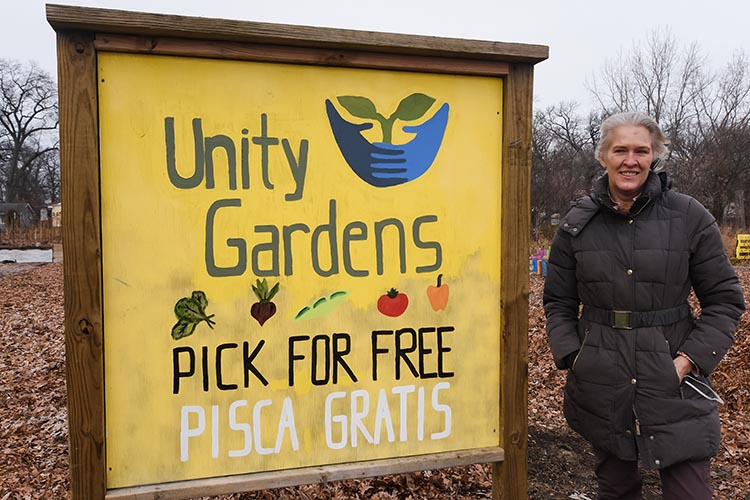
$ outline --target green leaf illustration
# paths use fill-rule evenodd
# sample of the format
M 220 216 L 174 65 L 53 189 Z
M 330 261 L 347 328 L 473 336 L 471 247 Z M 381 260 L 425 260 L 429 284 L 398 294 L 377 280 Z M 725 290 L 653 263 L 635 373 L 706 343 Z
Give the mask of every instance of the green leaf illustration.
M 182 319 L 194 322 L 199 322 L 203 320 L 205 316 L 204 311 L 200 304 L 191 298 L 183 297 L 175 305 L 174 312 L 178 319 Z
M 185 337 L 192 335 L 197 325 L 197 323 L 182 319 L 181 319 L 173 326 L 172 330 L 171 335 L 174 340 L 178 340 Z
M 414 93 L 402 100 L 391 118 L 396 118 L 405 121 L 410 121 L 419 119 L 428 111 L 435 101 L 435 99 L 422 93 Z
M 265 303 L 270 302 L 273 298 L 279 291 L 279 285 L 278 281 L 269 291 L 267 281 L 264 277 L 264 280 L 256 279 L 256 285 L 251 285 L 252 290 L 258 299 L 261 303 Z
M 269 301 L 273 299 L 274 296 L 278 293 L 279 289 L 279 283 L 277 282 L 271 289 L 269 293 L 268 294 L 268 299 Z
M 356 117 L 360 118 L 378 120 L 383 118 L 377 111 L 374 103 L 365 97 L 357 96 L 341 96 L 337 98 L 338 102 L 351 114 Z
M 208 303 L 207 297 L 203 291 L 192 291 L 192 299 L 199 304 L 205 315 L 205 308 L 207 307 Z
M 178 322 L 173 326 L 171 334 L 173 339 L 176 340 L 192 335 L 197 325 L 204 320 L 211 330 L 216 322 L 212 320 L 214 314 L 207 316 L 205 309 L 208 304 L 208 300 L 204 292 L 200 291 L 193 291 L 191 297 L 183 297 L 177 301 L 174 307 L 174 312 Z
M 422 93 L 415 93 L 408 96 L 401 101 L 394 113 L 387 118 L 378 112 L 373 102 L 366 97 L 358 96 L 341 96 L 337 97 L 338 102 L 353 116 L 360 118 L 377 121 L 381 126 L 383 137 L 382 142 L 392 145 L 393 129 L 396 120 L 411 121 L 419 119 L 428 111 L 435 101 L 435 99 Z

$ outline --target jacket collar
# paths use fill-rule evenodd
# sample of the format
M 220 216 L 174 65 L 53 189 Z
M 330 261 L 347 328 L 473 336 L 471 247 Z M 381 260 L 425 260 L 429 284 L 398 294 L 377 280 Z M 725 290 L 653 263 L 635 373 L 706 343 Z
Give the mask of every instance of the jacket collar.
M 596 181 L 591 195 L 578 198 L 571 203 L 571 208 L 563 218 L 559 229 L 574 237 L 578 236 L 589 222 L 603 206 L 607 206 L 610 210 L 614 211 L 613 203 L 609 196 L 607 175 L 605 174 Z M 651 171 L 644 184 L 644 188 L 631 209 L 630 214 L 632 216 L 640 212 L 650 201 L 659 197 L 661 193 L 670 189 L 671 183 L 665 172 L 655 173 Z
M 669 190 L 671 184 L 665 172 L 658 173 L 651 171 L 648 176 L 644 184 L 644 188 L 635 200 L 630 210 L 628 215 L 637 215 L 651 201 L 661 196 L 662 192 Z M 608 187 L 608 175 L 606 173 L 595 181 L 592 196 L 600 205 L 608 208 L 616 212 L 615 206 L 609 194 Z

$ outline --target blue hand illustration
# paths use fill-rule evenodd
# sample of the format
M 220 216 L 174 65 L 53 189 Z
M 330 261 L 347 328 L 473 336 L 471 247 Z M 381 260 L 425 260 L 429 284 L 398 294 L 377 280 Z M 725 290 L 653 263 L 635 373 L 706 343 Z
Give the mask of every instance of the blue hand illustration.
M 391 156 L 386 157 L 389 161 L 382 163 L 378 162 L 384 157 L 377 153 L 373 155 L 374 161 L 372 165 L 374 177 L 385 179 L 406 179 L 401 182 L 407 182 L 418 178 L 428 170 L 434 161 L 441 145 L 448 118 L 449 106 L 446 102 L 435 114 L 432 118 L 417 126 L 403 126 L 403 132 L 414 133 L 415 137 L 406 144 L 396 145 L 381 143 L 377 143 L 373 145 L 391 152 Z M 397 160 L 403 159 L 403 163 L 393 164 Z
M 326 100 L 326 109 L 334 136 L 343 156 L 351 168 L 362 180 L 376 187 L 386 187 L 405 183 L 417 178 L 426 172 L 432 164 L 441 145 L 448 118 L 449 106 L 446 102 L 428 121 L 416 126 L 404 126 L 403 131 L 416 134 L 414 138 L 406 144 L 396 145 L 379 142 L 371 143 L 362 136 L 361 132 L 373 128 L 371 123 L 357 124 L 346 121 L 335 108 L 330 100 Z

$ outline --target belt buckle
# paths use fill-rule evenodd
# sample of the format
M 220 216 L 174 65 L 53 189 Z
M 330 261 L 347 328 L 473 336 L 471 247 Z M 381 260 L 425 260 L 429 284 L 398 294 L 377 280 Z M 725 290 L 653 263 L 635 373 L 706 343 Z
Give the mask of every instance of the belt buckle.
M 618 311 L 613 311 L 613 328 L 618 329 L 632 330 L 631 323 L 631 311 Z

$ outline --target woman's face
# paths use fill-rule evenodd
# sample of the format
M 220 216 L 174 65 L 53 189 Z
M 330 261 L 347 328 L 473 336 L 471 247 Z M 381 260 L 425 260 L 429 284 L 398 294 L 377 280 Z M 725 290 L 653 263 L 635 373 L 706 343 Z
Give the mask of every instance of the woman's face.
M 607 170 L 608 175 L 610 194 L 615 202 L 629 202 L 639 194 L 649 174 L 650 166 L 653 161 L 653 153 L 650 133 L 644 126 L 622 125 L 612 130 L 610 144 L 601 156 L 600 161 L 601 166 Z

